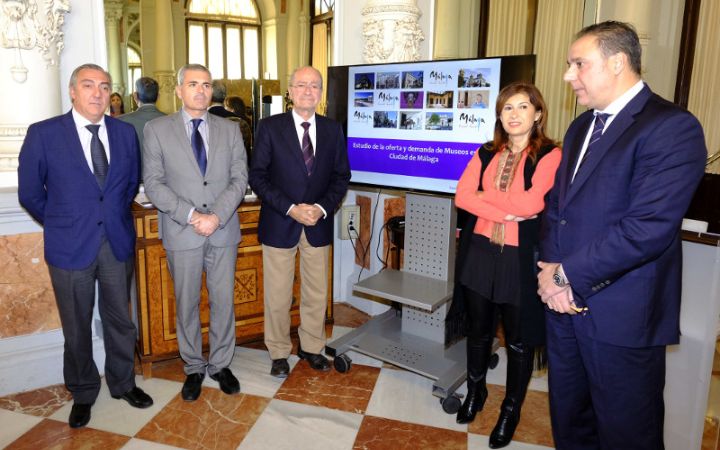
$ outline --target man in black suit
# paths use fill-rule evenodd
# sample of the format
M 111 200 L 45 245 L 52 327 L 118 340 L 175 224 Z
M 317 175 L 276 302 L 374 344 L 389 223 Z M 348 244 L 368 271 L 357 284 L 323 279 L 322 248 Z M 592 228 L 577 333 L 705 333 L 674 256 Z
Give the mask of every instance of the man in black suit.
M 329 369 L 328 360 L 321 354 L 325 345 L 324 321 L 328 295 L 327 285 L 330 257 L 329 250 L 333 237 L 333 214 L 347 191 L 350 175 L 345 139 L 340 124 L 314 112 L 322 95 L 322 77 L 316 69 L 308 66 L 295 69 L 290 80 L 290 93 L 294 106 L 291 112 L 275 115 L 260 121 L 256 132 L 254 153 L 250 174 L 250 185 L 262 201 L 258 232 L 263 251 L 265 324 L 265 342 L 272 360 L 271 375 L 285 378 L 290 370 L 287 360 L 292 348 L 290 337 L 290 313 L 296 253 L 300 251 L 301 290 L 299 339 L 298 357 L 307 360 L 313 369 L 324 371 Z
M 641 46 L 636 31 L 628 24 L 610 21 L 589 26 L 579 32 L 568 53 L 568 68 L 564 77 L 576 93 L 579 103 L 590 108 L 571 123 L 565 136 L 563 156 L 544 214 L 538 291 L 549 309 L 546 315 L 550 403 L 554 439 L 557 449 L 663 449 L 665 362 L 666 345 L 678 344 L 682 269 L 681 222 L 704 171 L 707 153 L 701 125 L 689 112 L 655 95 L 641 79 Z
M 225 118 L 239 117 L 234 113 L 224 108 L 224 104 L 227 93 L 226 87 L 222 81 L 217 80 L 213 80 L 212 85 L 211 103 L 208 112 L 214 115 Z
M 44 228 L 45 253 L 65 341 L 63 371 L 65 384 L 75 400 L 69 418 L 70 428 L 84 427 L 90 420 L 92 407 L 100 391 L 101 379 L 93 358 L 91 328 L 97 281 L 100 289 L 99 311 L 103 326 L 103 338 L 106 351 L 105 378 L 112 397 L 125 399 L 132 407 L 148 408 L 154 401 L 135 384 L 134 353 L 137 335 L 135 327 L 129 316 L 130 285 L 133 272 L 135 234 L 130 206 L 138 188 L 139 156 L 137 138 L 131 126 L 104 114 L 110 103 L 111 77 L 104 69 L 94 64 L 84 64 L 74 70 L 68 84 L 73 107 L 68 113 L 30 125 L 19 156 L 18 179 L 18 196 L 21 204 Z
M 135 85 L 136 91 L 132 94 L 139 107 L 136 111 L 120 116 L 119 119 L 132 125 L 136 131 L 140 145 L 141 155 L 142 155 L 144 135 L 143 133 L 145 125 L 149 121 L 166 115 L 155 106 L 158 97 L 159 87 L 157 81 L 149 77 L 142 77 L 136 80 Z

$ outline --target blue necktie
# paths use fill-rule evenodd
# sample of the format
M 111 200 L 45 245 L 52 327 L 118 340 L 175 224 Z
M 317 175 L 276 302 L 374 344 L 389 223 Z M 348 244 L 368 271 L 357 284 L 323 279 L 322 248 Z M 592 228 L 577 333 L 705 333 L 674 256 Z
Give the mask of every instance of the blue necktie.
M 575 175 L 580 171 L 580 169 L 590 153 L 592 149 L 594 144 L 602 137 L 603 131 L 605 127 L 605 123 L 611 114 L 605 113 L 596 113 L 593 128 L 588 145 L 576 170 Z
M 302 151 L 304 160 L 308 174 L 311 175 L 314 164 L 315 159 L 314 154 L 312 143 L 310 139 L 309 132 L 309 127 L 312 125 L 308 122 L 303 122 L 301 125 L 304 129 L 302 140 Z
M 204 176 L 206 172 L 207 162 L 207 156 L 205 150 L 204 143 L 201 135 L 199 131 L 199 127 L 202 122 L 202 119 L 192 119 L 191 121 L 193 125 L 193 131 L 191 137 L 191 143 L 194 154 L 199 167 L 202 174 Z
M 99 131 L 100 125 L 86 125 L 86 128 L 91 132 L 92 136 L 90 146 L 91 160 L 93 168 L 93 172 L 100 187 L 104 187 L 109 165 L 106 153 L 102 142 L 99 137 Z

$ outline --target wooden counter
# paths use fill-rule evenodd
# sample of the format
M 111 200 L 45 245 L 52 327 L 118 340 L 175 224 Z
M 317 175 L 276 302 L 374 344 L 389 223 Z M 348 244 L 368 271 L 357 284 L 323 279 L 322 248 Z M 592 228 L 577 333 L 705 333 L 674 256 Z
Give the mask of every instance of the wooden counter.
M 172 279 L 167 266 L 166 255 L 158 235 L 158 221 L 157 210 L 133 204 L 133 214 L 137 236 L 136 249 L 137 320 L 139 332 L 138 351 L 144 378 L 152 377 L 152 362 L 179 357 L 176 335 L 175 299 Z M 258 241 L 257 228 L 261 206 L 259 202 L 242 203 L 238 211 L 241 225 L 242 241 L 239 245 L 235 281 L 234 305 L 236 324 L 236 344 L 262 340 L 264 318 L 263 291 L 262 248 Z M 207 338 L 209 326 L 209 311 L 204 275 L 200 311 L 204 348 L 207 349 Z M 300 278 L 298 257 L 296 264 L 295 282 L 293 288 L 292 325 L 294 331 L 299 323 Z M 331 324 L 333 319 L 332 298 L 332 266 L 328 278 L 328 305 L 325 322 Z

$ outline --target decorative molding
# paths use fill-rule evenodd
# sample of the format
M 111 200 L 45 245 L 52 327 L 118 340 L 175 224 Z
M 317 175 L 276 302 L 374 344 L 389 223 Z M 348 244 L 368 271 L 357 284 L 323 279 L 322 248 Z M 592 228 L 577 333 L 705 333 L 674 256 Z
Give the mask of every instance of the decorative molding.
M 365 40 L 363 55 L 365 62 L 372 63 L 415 61 L 420 60 L 420 43 L 426 38 L 418 22 L 421 12 L 415 4 L 415 0 L 394 0 L 380 4 L 380 0 L 370 0 L 369 5 L 362 10 L 362 14 L 365 18 L 363 22 L 363 36 Z
M 104 0 L 105 16 L 105 21 L 117 25 L 119 21 L 123 16 L 123 0 Z
M 70 0 L 2 0 L 0 7 L 0 47 L 17 50 L 14 64 L 10 69 L 14 80 L 19 83 L 26 82 L 28 69 L 23 65 L 21 50 L 31 50 L 37 47 L 46 63 L 46 67 L 56 64 L 56 60 L 52 53 L 53 46 L 58 57 L 64 48 L 62 28 L 64 24 L 65 14 L 70 13 Z M 40 22 L 43 15 L 40 11 L 39 3 L 43 5 L 45 23 Z
M 0 138 L 12 137 L 24 138 L 27 132 L 28 126 L 24 125 L 11 125 L 9 126 L 5 125 L 0 127 Z

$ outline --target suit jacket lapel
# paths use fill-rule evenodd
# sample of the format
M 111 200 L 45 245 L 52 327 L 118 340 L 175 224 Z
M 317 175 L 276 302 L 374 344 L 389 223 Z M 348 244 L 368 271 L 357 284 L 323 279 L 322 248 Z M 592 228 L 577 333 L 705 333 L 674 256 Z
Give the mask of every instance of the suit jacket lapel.
M 559 201 L 560 205 L 564 205 L 572 183 L 573 173 L 587 131 L 593 118 L 592 114 L 588 114 L 588 119 L 583 121 L 578 127 L 578 131 L 575 136 L 570 139 L 569 145 L 565 147 L 568 154 L 566 168 L 565 166 L 561 173 L 561 179 L 559 185 L 560 190 Z
M 72 110 L 63 117 L 62 123 L 66 128 L 66 135 L 70 137 L 68 143 L 68 150 L 72 157 L 79 166 L 81 171 L 90 182 L 99 189 L 99 186 L 95 177 L 87 162 L 84 152 L 73 117 Z
M 199 167 L 189 140 L 187 134 L 187 130 L 183 118 L 182 111 L 177 111 L 173 120 L 173 129 L 178 143 L 177 147 L 185 158 L 188 158 L 191 164 L 196 170 L 198 175 L 202 177 Z
M 106 128 L 107 128 L 108 140 L 110 148 L 108 152 L 110 164 L 109 163 L 106 185 L 107 186 L 113 175 L 118 169 L 117 168 L 121 161 L 120 151 L 121 145 L 117 131 L 116 124 L 109 120 L 105 120 Z
M 569 187 L 566 201 L 570 201 L 573 196 L 591 176 L 595 169 L 606 155 L 609 150 L 628 128 L 634 124 L 635 121 L 634 116 L 643 109 L 649 98 L 652 93 L 646 84 L 643 89 L 622 109 L 605 130 L 599 141 L 595 144 L 583 163 L 582 168 L 578 170 L 575 179 Z
M 283 137 L 287 144 L 286 148 L 290 154 L 289 157 L 302 167 L 306 174 L 305 163 L 302 154 L 302 150 L 295 127 L 295 123 L 292 116 L 292 112 L 288 112 L 286 115 L 285 124 L 282 128 L 281 132 Z M 316 131 L 316 139 L 317 137 L 317 130 Z

